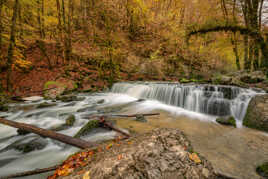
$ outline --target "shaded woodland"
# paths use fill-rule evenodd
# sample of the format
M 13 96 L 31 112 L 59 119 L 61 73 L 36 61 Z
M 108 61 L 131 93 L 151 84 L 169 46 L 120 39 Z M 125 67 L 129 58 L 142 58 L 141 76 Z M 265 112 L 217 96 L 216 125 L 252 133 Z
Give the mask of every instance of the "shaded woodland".
M 72 79 L 79 88 L 85 89 L 84 85 L 98 81 L 100 86 L 106 86 L 118 80 L 175 80 L 183 77 L 199 79 L 207 78 L 213 74 L 245 69 L 251 71 L 260 70 L 267 71 L 268 65 L 268 4 L 267 0 L 202 0 L 197 1 L 179 0 L 128 0 L 124 1 L 112 0 L 0 0 L 0 52 L 1 90 L 13 92 L 24 91 L 21 87 L 21 81 L 25 81 L 25 86 L 37 86 L 42 89 L 45 82 L 57 78 Z M 71 73 L 79 70 L 78 74 Z

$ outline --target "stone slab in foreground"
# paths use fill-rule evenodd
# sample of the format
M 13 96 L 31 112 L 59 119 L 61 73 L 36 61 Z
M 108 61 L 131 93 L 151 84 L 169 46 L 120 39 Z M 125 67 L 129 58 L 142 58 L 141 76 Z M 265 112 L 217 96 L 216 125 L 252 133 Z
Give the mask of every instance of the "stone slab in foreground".
M 193 152 L 190 142 L 186 138 L 183 133 L 175 129 L 156 129 L 149 133 L 132 138 L 120 143 L 120 146 L 116 147 L 97 153 L 88 163 L 85 167 L 73 173 L 71 176 L 63 177 L 61 178 L 70 179 L 87 178 L 102 179 L 106 178 L 113 179 L 117 178 L 128 179 L 138 179 L 142 178 L 155 179 L 176 179 L 185 178 L 190 179 L 194 178 L 197 179 L 210 178 L 208 179 L 218 178 L 215 173 L 211 165 L 207 160 Z

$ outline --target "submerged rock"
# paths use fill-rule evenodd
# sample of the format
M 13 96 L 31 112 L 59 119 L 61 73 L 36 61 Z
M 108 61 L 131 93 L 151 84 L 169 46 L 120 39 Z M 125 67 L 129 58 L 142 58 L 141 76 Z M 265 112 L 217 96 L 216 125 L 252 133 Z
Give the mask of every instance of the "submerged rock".
M 216 123 L 217 122 L 223 125 L 227 125 L 231 126 L 236 127 L 236 121 L 234 117 L 230 116 L 230 117 L 225 118 L 227 117 L 221 117 L 216 119 Z
M 17 150 L 18 150 L 24 153 L 28 153 L 35 150 L 40 150 L 45 148 L 47 144 L 47 141 L 45 139 L 39 138 L 37 139 L 35 139 L 31 141 L 28 143 L 23 143 L 18 145 L 13 148 Z
M 268 132 L 268 94 L 264 95 L 260 95 L 253 97 L 248 106 L 247 112 L 245 117 L 243 121 L 243 125 L 247 126 L 247 127 L 256 129 Z
M 74 95 L 64 95 L 62 96 L 57 96 L 56 99 L 61 101 L 64 102 L 81 101 L 85 99 L 85 97 L 78 97 Z
M 193 152 L 190 142 L 189 142 L 181 131 L 174 129 L 156 129 L 149 133 L 138 136 L 125 141 L 120 142 L 120 146 L 113 146 L 108 150 L 103 150 L 98 152 L 88 161 L 86 166 L 83 169 L 84 172 L 74 172 L 71 176 L 63 177 L 64 179 L 85 178 L 103 179 L 108 178 L 113 179 L 118 178 L 141 179 L 139 178 L 150 179 L 168 179 L 187 178 L 204 179 L 206 178 L 213 179 L 217 177 L 211 164 L 203 157 Z
M 45 102 L 40 104 L 37 106 L 37 109 L 51 107 L 58 105 L 54 103 L 49 103 Z
M 35 150 L 40 150 L 45 148 L 48 143 L 47 140 L 40 137 L 33 137 L 30 136 L 26 137 L 17 141 L 16 141 L 3 149 L 0 152 L 4 152 L 12 149 L 20 151 L 24 153 L 28 153 Z

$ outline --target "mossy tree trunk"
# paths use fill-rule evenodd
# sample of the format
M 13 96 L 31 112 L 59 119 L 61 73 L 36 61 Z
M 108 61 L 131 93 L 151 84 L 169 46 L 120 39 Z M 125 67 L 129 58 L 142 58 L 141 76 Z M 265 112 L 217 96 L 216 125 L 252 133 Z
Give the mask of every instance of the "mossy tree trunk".
M 8 50 L 7 61 L 7 66 L 8 68 L 6 82 L 7 90 L 10 91 L 11 83 L 10 81 L 12 69 L 13 60 L 14 48 L 16 44 L 15 38 L 16 34 L 16 23 L 18 11 L 18 6 L 19 0 L 15 0 L 13 10 L 12 22 L 10 34 L 10 41 Z

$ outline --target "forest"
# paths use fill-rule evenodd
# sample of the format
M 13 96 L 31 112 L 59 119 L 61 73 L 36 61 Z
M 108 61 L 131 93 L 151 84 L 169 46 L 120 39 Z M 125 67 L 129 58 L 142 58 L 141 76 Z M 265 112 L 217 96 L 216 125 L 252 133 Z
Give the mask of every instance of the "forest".
M 112 178 L 155 179 L 168 178 L 207 179 L 268 179 L 268 24 L 268 0 L 0 0 L 0 178 L 14 178 L 27 176 L 31 179 L 44 178 L 52 179 L 61 178 Z
M 0 9 L 0 55 L 1 89 L 13 93 L 29 92 L 29 86 L 35 89 L 42 90 L 43 85 L 48 81 L 54 81 L 62 77 L 64 81 L 72 81 L 82 89 L 101 88 L 109 85 L 116 81 L 125 80 L 139 80 L 152 79 L 159 80 L 200 79 L 207 79 L 215 73 L 219 74 L 239 70 L 246 70 L 253 71 L 260 70 L 267 71 L 268 62 L 267 41 L 268 6 L 266 0 L 215 0 L 211 1 L 157 0 L 137 0 L 115 1 L 103 0 L 99 1 L 91 0 L 1 0 Z M 88 83 L 95 84 L 92 88 Z

